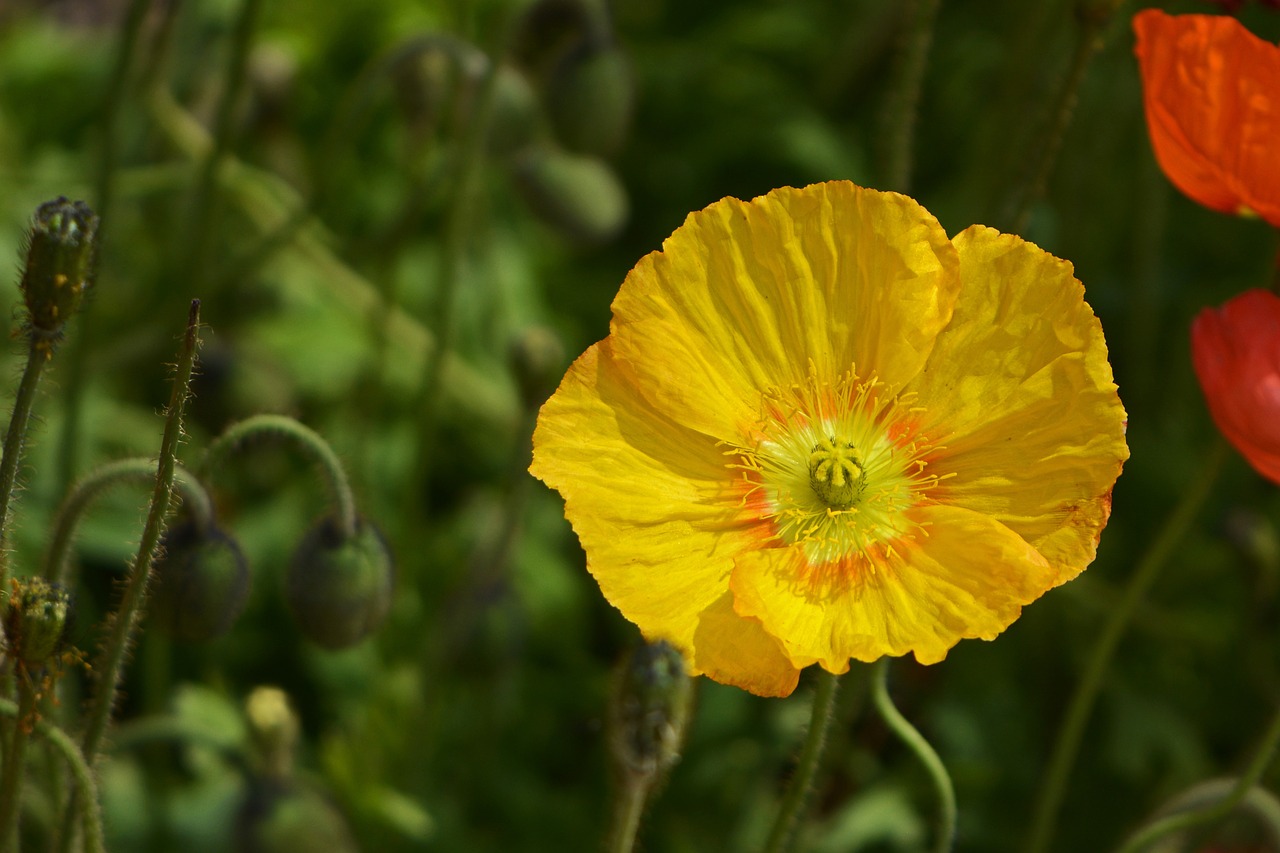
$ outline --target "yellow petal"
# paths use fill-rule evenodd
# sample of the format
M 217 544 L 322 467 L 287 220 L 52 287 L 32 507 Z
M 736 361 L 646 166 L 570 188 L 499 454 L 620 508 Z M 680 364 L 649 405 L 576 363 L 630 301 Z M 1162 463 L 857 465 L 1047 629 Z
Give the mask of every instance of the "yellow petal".
M 742 554 L 735 562 L 731 583 L 736 613 L 759 619 L 765 630 L 778 639 L 795 665 L 815 660 L 832 673 L 846 672 L 850 658 L 866 661 L 913 652 L 920 663 L 938 663 L 961 638 L 993 639 L 1018 617 L 1023 607 L 1053 585 L 1055 575 L 1044 559 L 1019 536 L 990 518 L 955 507 L 933 506 L 915 510 L 912 517 L 924 528 L 914 541 L 901 543 L 892 555 L 881 551 L 854 555 L 842 565 L 808 566 L 801 548 L 758 550 Z
M 587 565 L 607 599 L 651 639 L 664 638 L 690 654 L 700 613 L 726 592 L 733 557 L 754 540 L 740 508 L 741 495 L 715 441 L 669 421 L 642 400 L 611 358 L 608 340 L 590 348 L 571 367 L 558 390 L 542 408 L 535 433 L 532 473 L 563 494 L 567 516 L 587 553 Z
M 761 391 L 803 381 L 813 363 L 822 375 L 839 376 L 856 364 L 889 385 L 902 385 L 920 370 L 939 330 L 947 323 L 958 287 L 955 252 L 934 217 L 908 197 L 860 188 L 844 181 L 799 188 L 782 188 L 748 203 L 728 198 L 695 213 L 665 241 L 662 250 L 646 256 L 631 272 L 614 302 L 611 332 L 615 356 L 636 378 L 638 388 L 661 411 L 686 426 L 720 438 L 734 437 L 759 416 Z
M 760 696 L 787 696 L 795 689 L 800 671 L 783 652 L 777 640 L 765 632 L 757 620 L 741 617 L 734 612 L 732 594 L 727 591 L 701 614 L 694 638 L 694 669 L 721 683 L 736 686 Z
M 962 292 L 949 326 L 939 336 L 927 364 L 910 389 L 916 392 L 930 438 L 943 447 L 930 462 L 932 472 L 956 475 L 942 482 L 929 498 L 990 515 L 1021 535 L 1057 568 L 1060 583 L 1076 575 L 1093 560 L 1099 535 L 1109 516 L 1111 490 L 1129 453 L 1124 438 L 1125 413 L 1116 392 L 1100 323 L 1084 301 L 1082 285 L 1074 278 L 1071 266 L 1019 238 L 976 225 L 953 239 L 961 258 Z

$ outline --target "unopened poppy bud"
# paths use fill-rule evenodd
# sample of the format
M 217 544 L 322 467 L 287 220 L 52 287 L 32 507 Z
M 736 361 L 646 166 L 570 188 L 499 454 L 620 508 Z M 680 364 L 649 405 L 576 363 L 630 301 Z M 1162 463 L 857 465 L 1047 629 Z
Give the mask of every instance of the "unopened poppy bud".
M 611 155 L 620 148 L 629 127 L 633 106 L 634 85 L 631 68 L 624 53 L 612 44 L 601 45 L 586 41 L 562 58 L 553 71 L 546 94 L 548 112 L 557 138 L 565 148 L 576 153 L 603 156 Z
M 61 649 L 65 638 L 71 607 L 69 593 L 60 586 L 37 577 L 14 582 L 14 587 L 4 615 L 4 624 L 8 656 L 30 669 L 45 666 Z
M 225 634 L 245 608 L 250 585 L 250 573 L 247 561 L 237 542 L 221 529 L 209 527 L 202 531 L 190 520 L 169 528 L 164 537 L 162 555 L 154 567 L 154 585 L 149 598 L 151 615 L 159 629 L 172 638 L 187 642 L 203 642 Z
M 522 403 L 528 409 L 537 409 L 557 387 L 564 372 L 564 346 L 552 331 L 544 327 L 534 326 L 524 330 L 513 340 L 509 349 L 509 362 L 514 375 Z
M 515 183 L 526 203 L 535 214 L 570 238 L 585 243 L 602 242 L 616 235 L 627 221 L 629 203 L 625 189 L 608 165 L 597 159 L 573 155 L 551 148 L 529 148 L 514 164 Z
M 235 849 L 247 853 L 355 853 L 358 849 L 347 823 L 338 809 L 323 794 L 298 781 L 282 782 L 272 778 L 252 780 L 237 817 Z
M 83 201 L 70 202 L 64 197 L 43 204 L 36 210 L 29 237 L 21 286 L 33 329 L 49 334 L 57 333 L 69 317 L 76 312 L 91 281 L 99 219 Z
M 311 640 L 326 649 L 335 650 L 354 645 L 380 626 L 390 607 L 393 582 L 393 558 L 379 529 L 365 519 L 357 519 L 354 533 L 347 537 L 333 518 L 324 518 L 307 533 L 295 552 L 287 574 L 285 593 L 287 603 L 304 634 Z
M 621 767 L 630 774 L 650 776 L 664 772 L 677 761 L 690 709 L 692 690 L 681 653 L 668 643 L 662 640 L 637 646 L 623 663 L 616 686 L 611 712 L 612 735 L 611 748 Z
M 537 97 L 529 81 L 521 71 L 509 65 L 502 65 L 496 69 L 492 97 L 492 111 L 488 129 L 487 147 L 490 153 L 498 157 L 511 155 L 529 145 L 535 139 L 541 120 Z

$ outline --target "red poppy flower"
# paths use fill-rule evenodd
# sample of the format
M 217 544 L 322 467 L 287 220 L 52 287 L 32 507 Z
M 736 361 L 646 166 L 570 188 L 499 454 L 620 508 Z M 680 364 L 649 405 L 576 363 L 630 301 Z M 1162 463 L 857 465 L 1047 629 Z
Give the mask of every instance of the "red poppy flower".
M 1207 207 L 1227 213 L 1255 214 L 1280 227 L 1280 48 L 1251 35 L 1235 18 L 1209 15 L 1172 16 L 1150 8 L 1134 17 L 1147 123 L 1157 159 L 1169 179 L 1188 196 Z
M 1192 351 L 1194 366 L 1213 418 L 1221 432 L 1240 451 L 1260 474 L 1280 484 L 1280 298 L 1266 290 L 1254 289 L 1235 297 L 1219 309 L 1204 309 L 1192 324 Z

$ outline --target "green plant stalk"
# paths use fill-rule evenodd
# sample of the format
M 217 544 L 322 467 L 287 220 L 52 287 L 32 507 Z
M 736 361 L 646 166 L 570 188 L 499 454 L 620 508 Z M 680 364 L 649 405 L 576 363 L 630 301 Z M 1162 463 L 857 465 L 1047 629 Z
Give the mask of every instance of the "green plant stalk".
M 438 347 L 434 336 L 404 310 L 383 304 L 376 287 L 331 252 L 332 238 L 313 220 L 298 231 L 290 249 L 308 269 L 305 285 L 297 284 L 295 291 L 284 293 L 284 298 L 311 298 L 318 287 L 326 301 L 350 316 L 368 316 L 379 307 L 388 314 L 394 347 L 405 365 L 423 364 Z M 262 233 L 276 229 L 305 204 L 296 191 L 276 175 L 249 166 L 229 154 L 219 174 L 222 187 L 244 218 Z M 445 352 L 441 391 L 451 407 L 499 429 L 514 425 L 518 412 L 513 392 L 455 354 Z M 212 143 L 206 130 L 163 89 L 152 90 L 148 101 L 151 120 L 166 140 L 185 156 L 197 161 L 205 156 Z M 286 277 L 277 283 L 287 291 L 292 281 Z
M 175 476 L 177 447 L 181 436 L 185 407 L 190 395 L 190 382 L 199 341 L 199 300 L 192 300 L 185 335 L 179 354 L 157 466 L 155 487 L 140 543 L 125 589 L 121 605 L 112 618 L 110 633 L 95 670 L 100 678 L 92 698 L 82 741 L 83 752 L 90 763 L 94 763 L 114 705 L 124 660 L 132 643 L 133 635 L 141 610 L 152 568 L 171 503 Z
M 620 786 L 607 848 L 610 853 L 633 853 L 640 823 L 653 779 L 626 772 L 625 778 Z
M 872 681 L 872 698 L 876 708 L 886 723 L 917 756 L 928 772 L 937 792 L 939 800 L 938 828 L 934 848 L 935 853 L 944 853 L 951 850 L 954 844 L 957 822 L 957 808 L 954 787 L 943 762 L 925 738 L 900 712 L 893 703 L 888 691 L 887 682 L 890 658 L 882 657 L 874 666 L 874 673 Z
M 33 730 L 59 752 L 71 769 L 77 797 L 80 803 L 79 814 L 87 849 L 91 853 L 105 853 L 104 837 L 96 785 L 92 771 L 84 756 L 71 737 L 58 727 L 44 720 L 36 720 Z M 21 708 L 10 700 L 0 699 L 0 716 L 21 720 L 22 716 Z M 64 838 L 72 835 L 71 831 L 64 831 Z
M 156 475 L 156 463 L 153 459 L 134 457 L 105 464 L 84 477 L 76 484 L 64 500 L 55 517 L 49 542 L 43 562 L 43 576 L 52 582 L 66 585 L 68 557 L 77 525 L 90 504 L 110 487 L 126 482 L 152 482 Z M 174 472 L 174 484 L 200 530 L 208 529 L 214 522 L 212 501 L 199 481 L 190 472 L 177 465 Z
M 472 231 L 473 213 L 494 97 L 497 64 L 490 60 L 484 77 L 479 86 L 473 115 L 460 140 L 456 184 L 446 229 L 437 277 L 438 290 L 434 314 L 430 326 L 437 345 L 429 354 L 416 400 L 420 435 L 414 478 L 408 482 L 421 490 L 434 449 L 435 425 L 446 357 L 453 348 L 453 313 L 468 241 Z
M 908 4 L 909 27 L 897 70 L 896 81 L 889 105 L 885 176 L 886 188 L 908 194 L 910 186 L 918 108 L 929 51 L 940 0 L 913 0 Z
M 95 187 L 95 209 L 99 218 L 98 239 L 103 246 L 111 208 L 114 201 L 118 164 L 118 122 L 130 69 L 150 0 L 131 0 L 126 13 L 103 105 L 101 138 Z M 58 439 L 57 480 L 64 491 L 75 475 L 78 454 L 77 450 L 83 417 L 83 400 L 88 355 L 92 333 L 92 301 L 81 307 L 79 330 L 69 347 L 63 400 L 64 418 Z
M 1124 0 L 1079 0 L 1079 31 L 1070 67 L 1054 102 L 1048 126 L 1033 148 L 1035 156 L 1024 173 L 1029 177 L 1016 189 L 1011 206 L 1013 213 L 1011 217 L 1013 233 L 1022 234 L 1027 227 L 1033 206 L 1043 195 L 1077 105 L 1079 91 L 1090 63 L 1103 45 L 1102 32 Z
M 1027 843 L 1024 849 L 1029 853 L 1044 853 L 1049 847 L 1066 790 L 1066 786 L 1078 754 L 1085 727 L 1090 717 L 1106 671 L 1118 645 L 1136 610 L 1207 498 L 1226 458 L 1228 449 L 1224 440 L 1219 437 L 1206 455 L 1197 479 L 1182 494 L 1181 499 L 1140 560 L 1118 605 L 1111 611 L 1109 620 L 1094 645 L 1084 671 L 1075 689 L 1054 746 L 1046 775 L 1035 804 Z
M 1131 836 L 1119 847 L 1117 853 L 1139 853 L 1157 840 L 1178 831 L 1211 824 L 1227 816 L 1243 802 L 1251 789 L 1257 784 L 1275 756 L 1276 749 L 1280 744 L 1280 708 L 1273 715 L 1258 750 L 1248 768 L 1228 794 L 1217 802 L 1201 808 L 1169 815 L 1154 821 Z
M 9 726 L 11 737 L 5 758 L 0 784 L 0 851 L 7 853 L 17 849 L 21 795 L 25 766 L 25 752 L 30 729 L 22 722 L 33 717 L 36 713 L 37 699 L 34 686 L 28 676 L 17 678 L 19 699 L 17 721 Z
M 765 853 L 782 853 L 789 848 L 795 827 L 812 789 L 825 745 L 835 703 L 838 677 L 818 667 L 816 673 L 816 685 L 809 728 L 795 771 L 790 781 L 764 848 Z
M 44 340 L 33 329 L 31 336 L 27 360 L 19 385 L 3 447 L 3 456 L 0 460 L 0 598 L 7 596 L 9 553 L 9 513 L 18 470 L 35 396 L 43 369 L 49 359 L 51 351 Z
M 261 0 L 244 0 L 236 20 L 220 100 L 214 122 L 213 142 L 201 166 L 194 194 L 189 249 L 184 260 L 185 267 L 195 271 L 197 282 L 207 274 L 219 206 L 218 172 L 232 147 L 235 111 L 241 97 L 247 70 L 249 49 L 262 4 Z
M 344 536 L 354 536 L 357 526 L 357 514 L 352 490 L 340 461 L 328 443 L 317 433 L 294 419 L 284 416 L 267 414 L 254 416 L 233 424 L 208 447 L 201 468 L 201 474 L 206 478 L 229 453 L 245 442 L 257 436 L 270 436 L 287 438 L 311 457 L 321 472 L 327 485 L 336 519 Z

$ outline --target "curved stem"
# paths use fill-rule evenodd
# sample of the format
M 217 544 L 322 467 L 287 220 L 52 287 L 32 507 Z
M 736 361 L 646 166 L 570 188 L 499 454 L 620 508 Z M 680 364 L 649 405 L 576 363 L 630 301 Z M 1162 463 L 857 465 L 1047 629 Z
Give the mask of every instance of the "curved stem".
M 65 584 L 69 551 L 77 525 L 90 503 L 112 486 L 124 482 L 153 482 L 156 475 L 156 460 L 135 456 L 105 464 L 81 479 L 72 489 L 61 505 L 55 517 L 49 542 L 43 562 L 43 575 L 52 582 Z M 192 474 L 180 466 L 174 466 L 174 485 L 181 495 L 183 504 L 188 507 L 199 529 L 205 530 L 214 524 L 213 503 L 204 488 Z
M 258 435 L 288 438 L 298 447 L 308 454 L 318 466 L 328 486 L 337 522 L 344 537 L 354 536 L 357 526 L 357 516 L 353 494 L 343 467 L 331 447 L 319 434 L 292 418 L 284 416 L 267 414 L 254 416 L 234 424 L 212 443 L 207 450 L 200 471 L 206 478 L 226 455 L 240 445 Z
M 8 539 L 10 506 L 35 395 L 43 369 L 50 357 L 51 350 L 47 341 L 33 332 L 30 342 L 26 364 L 20 381 L 3 447 L 3 455 L 0 459 L 0 596 L 7 594 L 9 551 Z
M 1209 824 L 1225 817 L 1244 801 L 1250 790 L 1256 785 L 1271 762 L 1280 743 L 1280 708 L 1273 716 L 1257 753 L 1247 769 L 1227 795 L 1216 802 L 1201 808 L 1165 816 L 1152 822 L 1131 836 L 1118 849 L 1118 853 L 1139 853 L 1155 841 L 1177 831 Z
M 1106 671 L 1122 636 L 1138 606 L 1207 498 L 1227 455 L 1227 444 L 1219 437 L 1206 456 L 1198 478 L 1183 493 L 1180 501 L 1144 554 L 1134 571 L 1120 604 L 1111 611 L 1110 618 L 1094 645 L 1084 671 L 1073 695 L 1055 743 L 1046 776 L 1035 805 L 1026 850 L 1030 853 L 1042 853 L 1048 849 L 1071 772 L 1089 719 Z
M 45 720 L 37 720 L 34 725 L 33 730 L 61 753 L 71 770 L 76 789 L 76 797 L 80 804 L 79 809 L 86 847 L 89 853 L 105 853 L 103 830 L 96 786 L 91 769 L 84 756 L 71 737 L 58 727 Z M 0 699 L 0 716 L 22 719 L 22 712 L 18 705 L 9 700 Z M 70 831 L 64 829 L 64 834 L 69 837 Z
M 176 465 L 176 450 L 181 435 L 185 407 L 190 394 L 190 382 L 198 344 L 199 300 L 194 300 L 190 308 L 185 336 L 179 354 L 157 467 L 156 480 L 150 507 L 137 553 L 127 581 L 120 607 L 112 617 L 110 633 L 95 669 L 100 678 L 88 714 L 88 719 L 81 746 L 88 761 L 94 761 L 114 706 L 124 660 L 132 643 L 133 635 L 171 502 Z
M 780 853 L 788 849 L 796 823 L 812 788 L 826 740 L 835 703 L 838 677 L 818 667 L 817 680 L 808 733 L 796 769 L 785 794 L 764 849 L 766 853 Z
M 938 832 L 934 848 L 937 853 L 945 853 L 953 848 L 957 822 L 957 808 L 954 787 L 945 766 L 936 752 L 919 731 L 901 714 L 893 703 L 888 691 L 887 682 L 890 658 L 885 657 L 876 662 L 872 682 L 872 697 L 874 704 L 886 723 L 917 756 L 924 765 L 934 783 L 939 799 L 939 811 Z

